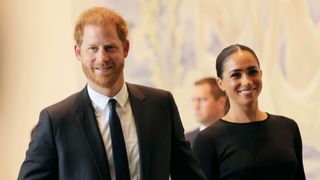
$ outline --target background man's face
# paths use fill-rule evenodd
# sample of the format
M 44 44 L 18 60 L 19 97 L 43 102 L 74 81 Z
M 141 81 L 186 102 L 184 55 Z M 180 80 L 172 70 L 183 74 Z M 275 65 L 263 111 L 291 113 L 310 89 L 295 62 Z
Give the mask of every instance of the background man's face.
M 192 98 L 195 117 L 197 121 L 203 124 L 209 124 L 213 122 L 215 120 L 219 119 L 221 115 L 223 110 L 222 104 L 218 99 L 218 101 L 214 99 L 210 85 L 206 83 L 201 84 L 197 85 L 196 86 L 195 84 Z

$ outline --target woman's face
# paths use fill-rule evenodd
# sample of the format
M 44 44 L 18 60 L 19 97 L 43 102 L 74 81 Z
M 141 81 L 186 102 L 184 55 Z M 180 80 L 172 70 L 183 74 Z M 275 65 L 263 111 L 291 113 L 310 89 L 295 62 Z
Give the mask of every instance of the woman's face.
M 242 106 L 247 106 L 253 103 L 256 103 L 262 88 L 262 79 L 261 81 L 262 72 L 259 67 L 258 63 L 255 57 L 251 53 L 247 51 L 242 51 L 240 50 L 227 57 L 223 66 L 223 79 L 218 79 L 218 83 L 221 89 L 225 91 L 228 96 L 230 101 L 230 105 L 235 104 Z

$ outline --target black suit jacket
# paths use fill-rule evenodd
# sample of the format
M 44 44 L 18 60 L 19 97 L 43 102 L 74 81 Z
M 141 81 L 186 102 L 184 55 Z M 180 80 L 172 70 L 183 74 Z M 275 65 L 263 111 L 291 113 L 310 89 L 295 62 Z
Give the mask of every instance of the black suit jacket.
M 110 180 L 110 175 L 107 157 L 102 139 L 97 123 L 93 107 L 87 92 L 87 87 L 83 90 L 52 106 L 48 107 L 41 111 L 39 121 L 36 127 L 27 151 L 25 159 L 21 167 L 18 179 L 43 179 L 88 180 Z M 206 178 L 200 169 L 197 161 L 191 151 L 189 143 L 185 141 L 183 128 L 175 102 L 170 92 L 127 83 L 128 87 L 130 101 L 136 125 L 139 147 L 141 171 L 141 180 L 167 180 L 170 174 L 172 179 L 190 179 L 194 180 Z
M 196 137 L 200 131 L 200 129 L 198 128 L 196 129 L 192 130 L 194 131 L 187 132 L 185 136 L 188 141 L 190 142 L 192 148 L 194 143 L 194 142 L 196 138 Z

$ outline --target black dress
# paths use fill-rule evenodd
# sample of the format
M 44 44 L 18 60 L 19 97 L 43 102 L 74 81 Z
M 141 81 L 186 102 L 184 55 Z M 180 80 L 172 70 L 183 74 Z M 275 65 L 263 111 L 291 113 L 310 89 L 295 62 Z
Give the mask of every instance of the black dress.
M 292 120 L 285 117 L 268 114 L 267 120 L 247 123 L 233 123 L 221 119 L 204 130 L 200 132 L 195 141 L 193 149 L 200 162 L 203 169 L 209 180 L 296 180 L 305 180 L 302 158 L 302 144 L 299 129 L 296 123 Z

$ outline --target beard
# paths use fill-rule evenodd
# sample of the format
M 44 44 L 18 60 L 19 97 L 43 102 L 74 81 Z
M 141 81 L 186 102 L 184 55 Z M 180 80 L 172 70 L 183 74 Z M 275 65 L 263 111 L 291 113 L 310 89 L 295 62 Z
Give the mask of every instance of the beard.
M 104 88 L 112 88 L 120 79 L 123 75 L 124 63 L 118 64 L 117 66 L 114 62 L 112 68 L 110 71 L 101 73 L 102 72 L 97 72 L 97 70 L 93 67 L 89 65 L 89 66 L 85 64 L 82 63 L 82 68 L 85 75 L 89 81 L 90 81 L 97 86 Z M 101 67 L 106 66 L 106 64 L 110 64 L 111 63 L 107 63 L 98 66 Z

